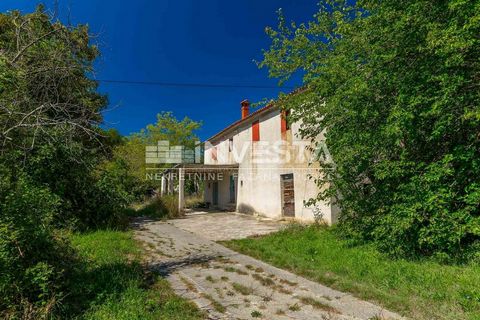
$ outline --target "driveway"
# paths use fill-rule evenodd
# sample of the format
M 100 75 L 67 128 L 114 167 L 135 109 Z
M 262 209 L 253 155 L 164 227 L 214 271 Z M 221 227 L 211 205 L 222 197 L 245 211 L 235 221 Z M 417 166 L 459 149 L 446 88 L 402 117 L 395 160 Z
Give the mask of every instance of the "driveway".
M 214 241 L 263 234 L 276 231 L 283 226 L 279 223 L 267 220 L 259 220 L 251 216 L 228 213 L 210 213 L 206 214 L 192 214 L 183 219 L 171 220 L 167 222 L 154 221 L 146 219 L 138 219 L 135 223 L 137 239 L 143 242 L 147 255 L 147 261 L 150 267 L 166 277 L 177 294 L 193 301 L 208 314 L 208 319 L 389 319 L 402 319 L 399 316 L 371 303 L 360 300 L 350 295 L 329 288 L 247 256 L 240 254 L 222 246 Z

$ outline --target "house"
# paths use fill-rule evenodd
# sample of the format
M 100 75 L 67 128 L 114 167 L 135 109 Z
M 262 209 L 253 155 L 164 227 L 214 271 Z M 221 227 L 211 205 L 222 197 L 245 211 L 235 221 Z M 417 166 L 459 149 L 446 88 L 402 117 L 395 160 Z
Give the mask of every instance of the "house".
M 291 217 L 299 220 L 312 221 L 318 216 L 329 223 L 334 223 L 338 214 L 338 209 L 332 204 L 320 201 L 313 206 L 305 204 L 310 199 L 315 198 L 318 193 L 318 188 L 314 180 L 318 175 L 318 165 L 313 160 L 310 142 L 299 138 L 299 124 L 288 121 L 289 114 L 282 111 L 278 105 L 273 103 L 250 113 L 250 103 L 244 99 L 241 103 L 241 118 L 213 136 L 205 142 L 204 161 L 203 169 L 211 174 L 206 178 L 204 196 L 211 207 L 245 213 L 257 214 L 271 218 Z M 321 134 L 318 139 L 324 139 Z

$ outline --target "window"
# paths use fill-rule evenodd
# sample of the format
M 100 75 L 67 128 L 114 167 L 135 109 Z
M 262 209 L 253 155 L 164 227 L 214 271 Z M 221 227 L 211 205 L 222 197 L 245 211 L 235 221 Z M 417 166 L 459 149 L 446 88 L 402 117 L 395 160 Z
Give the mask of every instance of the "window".
M 229 138 L 229 152 L 232 152 L 233 148 L 233 137 Z
M 257 121 L 253 122 L 252 125 L 252 141 L 260 141 L 260 127 L 258 119 Z

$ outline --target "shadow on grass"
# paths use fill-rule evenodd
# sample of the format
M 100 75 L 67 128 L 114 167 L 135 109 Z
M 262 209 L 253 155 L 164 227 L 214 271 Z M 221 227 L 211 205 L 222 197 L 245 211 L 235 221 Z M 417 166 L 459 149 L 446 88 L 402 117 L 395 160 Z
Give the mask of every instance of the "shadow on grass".
M 203 318 L 201 311 L 192 303 L 180 297 L 176 296 L 168 282 L 155 272 L 151 272 L 143 263 L 141 259 L 142 250 L 133 238 L 132 231 L 98 230 L 93 232 L 71 235 L 72 243 L 78 252 L 73 272 L 69 273 L 65 297 L 61 302 L 61 319 L 104 320 L 128 320 L 132 319 L 153 320 L 194 320 Z
M 69 284 L 69 292 L 63 304 L 65 308 L 64 312 L 69 316 L 74 317 L 81 316 L 94 306 L 98 306 L 108 299 L 121 299 L 123 293 L 133 285 L 138 286 L 144 289 L 148 289 L 153 283 L 146 275 L 140 263 L 136 262 L 118 262 L 109 264 L 94 266 L 84 262 L 79 262 Z

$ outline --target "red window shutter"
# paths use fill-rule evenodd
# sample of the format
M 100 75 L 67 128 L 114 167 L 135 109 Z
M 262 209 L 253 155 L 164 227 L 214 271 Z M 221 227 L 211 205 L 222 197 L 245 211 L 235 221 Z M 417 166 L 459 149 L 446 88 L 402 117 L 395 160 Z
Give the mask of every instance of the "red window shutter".
M 285 138 L 285 134 L 287 130 L 287 124 L 286 113 L 287 112 L 283 111 L 281 113 L 281 130 L 282 138 Z
M 260 128 L 259 121 L 256 121 L 252 123 L 252 141 L 260 141 Z
M 282 139 L 286 140 L 286 134 L 289 129 L 290 131 L 290 124 L 288 123 L 288 119 L 290 114 L 290 110 L 283 110 L 281 113 L 281 133 Z

